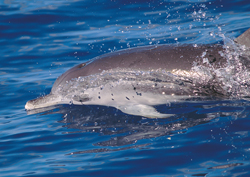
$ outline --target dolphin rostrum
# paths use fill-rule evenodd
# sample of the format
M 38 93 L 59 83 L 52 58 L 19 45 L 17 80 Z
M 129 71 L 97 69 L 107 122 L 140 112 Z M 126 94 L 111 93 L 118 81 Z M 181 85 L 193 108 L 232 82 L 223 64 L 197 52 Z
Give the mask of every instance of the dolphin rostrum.
M 228 67 L 228 53 L 223 45 L 215 44 L 213 45 L 208 44 L 204 45 L 159 45 L 133 48 L 114 52 L 102 55 L 84 63 L 78 65 L 70 69 L 57 78 L 52 88 L 51 93 L 43 97 L 28 101 L 25 106 L 26 111 L 61 104 L 96 105 L 103 105 L 115 107 L 125 113 L 153 118 L 162 118 L 172 116 L 171 114 L 163 114 L 158 112 L 153 106 L 180 100 L 187 100 L 193 97 L 200 97 L 217 96 L 222 97 L 226 95 L 223 83 L 216 74 L 217 69 Z M 250 29 L 236 39 L 235 42 L 250 49 Z M 246 60 L 245 64 L 249 65 Z

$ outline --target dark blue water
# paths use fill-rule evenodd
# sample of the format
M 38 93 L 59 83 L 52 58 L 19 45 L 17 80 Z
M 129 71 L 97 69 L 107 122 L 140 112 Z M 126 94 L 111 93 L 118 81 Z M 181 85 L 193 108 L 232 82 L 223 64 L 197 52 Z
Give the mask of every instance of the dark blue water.
M 93 1 L 87 0 L 64 0 L 52 1 L 48 0 L 10 1 L 0 1 L 0 42 L 1 46 L 0 79 L 1 97 L 0 108 L 0 176 L 154 176 L 249 176 L 250 172 L 250 102 L 243 100 L 226 100 L 183 103 L 174 103 L 170 105 L 161 106 L 157 108 L 177 115 L 167 119 L 150 119 L 137 116 L 128 115 L 114 108 L 102 106 L 85 106 L 63 105 L 51 111 L 33 115 L 27 115 L 24 106 L 27 101 L 49 93 L 55 79 L 69 68 L 77 64 L 99 55 L 121 49 L 157 44 L 176 43 L 190 43 L 194 44 L 207 43 L 221 43 L 220 33 L 233 39 L 250 27 L 250 2 L 246 0 L 185 0 L 181 1 L 173 0 L 158 1 L 108 0 Z

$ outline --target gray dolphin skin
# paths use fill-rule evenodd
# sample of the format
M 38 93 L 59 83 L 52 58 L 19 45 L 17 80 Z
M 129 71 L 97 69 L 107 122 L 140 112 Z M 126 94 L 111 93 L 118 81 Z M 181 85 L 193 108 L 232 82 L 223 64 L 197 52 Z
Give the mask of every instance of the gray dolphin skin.
M 107 54 L 101 56 L 96 58 L 92 61 L 80 64 L 74 67 L 63 74 L 56 80 L 54 84 L 52 89 L 52 93 L 58 86 L 63 84 L 67 81 L 80 76 L 86 76 L 95 74 L 100 73 L 105 70 L 108 70 L 116 68 L 121 68 L 119 69 L 128 68 L 134 70 L 142 70 L 146 71 L 149 70 L 164 69 L 168 71 L 171 71 L 175 69 L 188 70 L 192 68 L 194 61 L 201 62 L 197 56 L 201 56 L 204 51 L 207 52 L 206 56 L 209 60 L 210 63 L 214 63 L 215 66 L 221 62 L 224 63 L 224 58 L 220 56 L 219 51 L 223 50 L 221 45 L 205 45 L 194 47 L 191 45 L 184 45 L 180 46 L 170 45 L 159 45 L 157 46 L 151 46 L 128 49 Z
M 25 106 L 26 111 L 62 104 L 97 105 L 112 106 L 128 114 L 153 118 L 165 118 L 173 115 L 171 114 L 164 114 L 157 112 L 153 106 L 161 104 L 165 104 L 173 101 L 184 100 L 194 96 L 202 97 L 212 95 L 222 95 L 219 90 L 209 85 L 203 86 L 199 83 L 194 81 L 196 76 L 203 78 L 203 71 L 200 73 L 193 69 L 196 65 L 216 69 L 227 66 L 228 61 L 224 54 L 226 49 L 222 45 L 216 44 L 207 44 L 205 45 L 159 45 L 133 48 L 114 52 L 102 55 L 84 63 L 78 65 L 70 69 L 57 78 L 51 90 L 51 93 L 43 97 L 28 101 Z M 235 39 L 236 44 L 243 45 L 247 48 L 250 48 L 250 28 L 247 31 Z M 204 82 L 209 83 L 205 78 Z M 244 63 L 248 66 L 248 61 Z

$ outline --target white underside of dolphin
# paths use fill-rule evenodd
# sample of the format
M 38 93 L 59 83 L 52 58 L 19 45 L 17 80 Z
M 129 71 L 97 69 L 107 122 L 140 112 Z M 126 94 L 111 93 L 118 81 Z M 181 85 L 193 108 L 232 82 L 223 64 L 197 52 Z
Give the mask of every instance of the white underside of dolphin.
M 91 88 L 81 90 L 80 88 L 73 91 L 74 90 L 68 89 L 71 90 L 68 94 L 50 94 L 45 96 L 29 102 L 25 105 L 25 109 L 30 110 L 47 107 L 60 104 L 88 105 L 102 105 L 114 107 L 120 110 L 125 113 L 132 115 L 142 116 L 150 118 L 164 118 L 169 117 L 174 115 L 171 114 L 164 114 L 157 112 L 153 106 L 175 102 L 181 100 L 185 100 L 191 96 L 185 95 L 182 96 L 178 95 L 174 95 L 175 90 L 173 90 L 171 95 L 167 95 L 163 90 L 159 93 L 148 91 L 144 91 L 138 87 L 136 87 L 136 81 L 120 81 L 119 83 L 115 83 L 111 81 L 102 86 Z M 153 91 L 155 88 L 155 82 L 149 82 L 146 84 L 141 81 L 140 83 L 145 89 L 149 89 L 150 86 Z M 172 84 L 164 84 L 165 89 L 174 89 L 175 86 Z M 168 85 L 169 88 L 166 88 L 166 85 Z M 70 87 L 74 87 L 74 84 Z
M 57 79 L 53 86 L 51 93 L 43 97 L 28 101 L 25 106 L 26 111 L 61 104 L 92 105 L 101 105 L 114 107 L 128 114 L 153 118 L 165 118 L 173 115 L 171 114 L 159 113 L 153 106 L 179 101 L 186 100 L 194 96 L 205 97 L 213 95 L 223 95 L 223 90 L 222 86 L 215 87 L 209 83 L 214 82 L 214 68 L 227 67 L 227 58 L 223 55 L 224 47 L 217 45 L 204 45 L 196 48 L 190 45 L 178 46 L 163 45 L 159 46 L 151 46 L 120 51 L 98 57 L 85 63 L 76 66 L 66 72 Z M 236 42 L 250 48 L 249 36 L 250 30 L 241 35 L 245 35 L 236 39 Z M 220 85 L 220 83 L 215 84 Z

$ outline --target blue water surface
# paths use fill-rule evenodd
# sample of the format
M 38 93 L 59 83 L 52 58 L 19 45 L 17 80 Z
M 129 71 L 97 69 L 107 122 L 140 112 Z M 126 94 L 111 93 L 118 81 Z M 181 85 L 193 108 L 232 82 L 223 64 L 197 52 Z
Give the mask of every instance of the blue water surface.
M 26 0 L 0 1 L 0 42 L 1 46 L 0 55 L 0 86 L 1 90 L 0 115 L 0 176 L 151 176 L 250 176 L 250 127 L 249 102 L 245 100 L 226 100 L 184 103 L 174 103 L 170 105 L 161 105 L 156 109 L 177 115 L 167 119 L 150 119 L 138 116 L 128 115 L 112 107 L 62 105 L 53 110 L 38 114 L 28 115 L 23 107 L 27 101 L 49 93 L 52 86 L 57 77 L 73 66 L 88 60 L 96 56 L 118 50 L 140 46 L 175 43 L 203 44 L 212 43 L 221 43 L 223 35 L 233 39 L 241 34 L 250 27 L 250 2 L 246 0 L 146 0 Z

